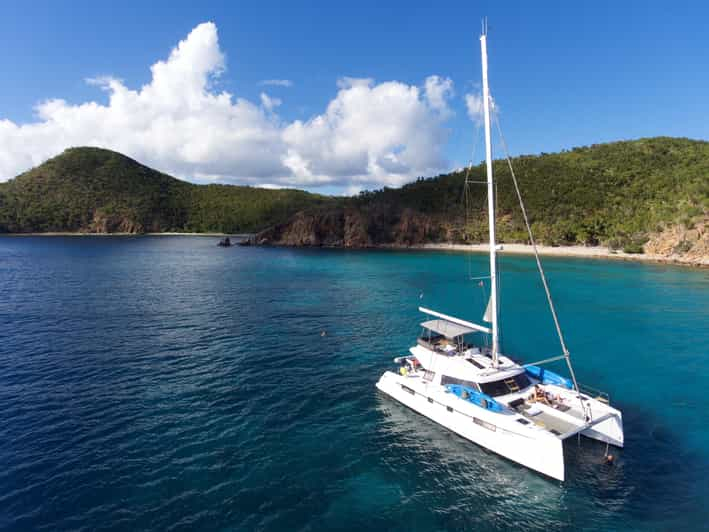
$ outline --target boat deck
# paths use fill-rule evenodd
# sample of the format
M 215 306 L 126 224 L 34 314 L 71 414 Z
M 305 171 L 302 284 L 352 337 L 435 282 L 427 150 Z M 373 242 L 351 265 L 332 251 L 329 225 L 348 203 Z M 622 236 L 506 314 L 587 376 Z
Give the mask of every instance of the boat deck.
M 529 414 L 525 416 L 537 425 L 548 430 L 549 431 L 558 436 L 574 430 L 578 428 L 579 424 L 574 424 L 554 416 L 546 412 L 541 412 L 533 416 Z
M 558 436 L 575 430 L 585 423 L 582 413 L 578 410 L 567 406 L 564 408 L 555 408 L 551 406 L 544 405 L 542 406 L 537 403 L 530 403 L 526 402 L 515 410 L 538 426 L 547 430 Z M 574 422 L 567 419 L 562 419 L 566 416 L 570 416 L 578 420 L 578 422 Z M 554 415 L 557 411 L 565 416 Z

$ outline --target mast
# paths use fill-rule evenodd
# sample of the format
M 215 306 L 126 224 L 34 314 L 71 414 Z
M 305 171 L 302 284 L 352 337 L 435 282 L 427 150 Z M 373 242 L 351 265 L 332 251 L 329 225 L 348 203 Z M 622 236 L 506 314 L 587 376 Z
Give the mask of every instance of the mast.
M 498 304 L 496 258 L 495 215 L 495 204 L 492 159 L 490 115 L 490 100 L 488 82 L 488 73 L 486 35 L 486 24 L 483 25 L 483 33 L 480 38 L 481 45 L 482 65 L 483 102 L 485 135 L 485 148 L 487 175 L 488 201 L 489 231 L 490 278 L 491 282 L 490 310 L 492 329 L 492 358 L 494 367 L 498 366 L 499 337 L 498 320 Z

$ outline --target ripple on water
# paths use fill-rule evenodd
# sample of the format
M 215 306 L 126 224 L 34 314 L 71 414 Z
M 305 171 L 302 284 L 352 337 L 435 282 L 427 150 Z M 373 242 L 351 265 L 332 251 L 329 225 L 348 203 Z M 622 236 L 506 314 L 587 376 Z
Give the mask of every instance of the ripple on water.
M 3 406 L 0 441 L 0 528 L 23 530 L 89 529 L 392 530 L 572 530 L 698 529 L 708 521 L 709 434 L 700 414 L 708 409 L 709 374 L 697 360 L 709 340 L 709 276 L 704 272 L 641 265 L 557 260 L 547 264 L 579 373 L 609 390 L 624 412 L 627 442 L 611 469 L 600 464 L 605 447 L 589 441 L 567 445 L 568 483 L 552 482 L 463 440 L 375 392 L 374 383 L 393 357 L 406 351 L 415 333 L 422 292 L 425 304 L 465 316 L 482 311 L 485 303 L 467 282 L 468 260 L 454 254 L 308 251 L 246 248 L 220 249 L 208 238 L 91 239 L 3 239 L 0 266 L 0 402 Z M 541 295 L 534 293 L 534 264 L 525 258 L 502 258 L 506 345 L 524 356 L 528 346 L 518 340 L 548 329 Z M 678 364 L 667 365 L 650 356 L 665 340 Z M 552 329 L 534 340 L 543 353 L 554 349 Z M 589 336 L 589 331 L 613 331 L 612 342 Z M 473 266 L 484 270 L 484 257 L 472 257 Z M 662 381 L 665 399 L 657 400 L 656 383 Z M 625 304 L 612 303 L 622 291 Z

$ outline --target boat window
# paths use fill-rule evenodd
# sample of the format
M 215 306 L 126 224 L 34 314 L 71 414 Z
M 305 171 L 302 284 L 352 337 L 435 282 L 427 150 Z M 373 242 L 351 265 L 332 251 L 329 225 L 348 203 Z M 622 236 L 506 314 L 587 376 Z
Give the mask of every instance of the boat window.
M 475 366 L 479 369 L 483 369 L 486 367 L 484 366 L 472 358 L 470 358 L 469 357 L 468 362 Z
M 478 391 L 478 387 L 476 383 L 444 375 L 441 378 L 441 385 L 453 384 L 465 386 L 473 389 Z
M 475 423 L 487 429 L 492 431 L 496 431 L 496 426 L 492 424 L 478 418 L 474 417 L 473 419 L 474 423 Z
M 445 337 L 439 334 L 435 334 L 428 331 L 424 330 L 418 339 L 426 343 L 433 345 L 436 345 L 441 342 L 445 340 Z
M 521 374 L 501 380 L 484 383 L 480 383 L 480 388 L 482 392 L 490 396 L 494 397 L 520 391 L 530 385 L 529 379 L 525 373 L 521 373 Z
M 426 381 L 430 381 L 429 382 L 433 380 L 435 376 L 435 372 L 427 370 L 424 373 L 423 379 Z

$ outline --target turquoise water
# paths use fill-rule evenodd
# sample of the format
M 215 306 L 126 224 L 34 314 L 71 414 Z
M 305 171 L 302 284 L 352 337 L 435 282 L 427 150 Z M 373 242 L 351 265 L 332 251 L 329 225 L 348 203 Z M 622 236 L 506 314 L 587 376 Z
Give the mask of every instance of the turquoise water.
M 418 332 L 419 304 L 476 320 L 483 314 L 484 296 L 468 272 L 485 272 L 485 256 L 424 252 L 340 251 L 216 247 L 216 239 L 191 237 L 88 238 L 0 238 L 0 528 L 15 530 L 99 529 L 302 530 L 564 530 L 697 530 L 709 523 L 709 272 L 665 266 L 613 262 L 547 259 L 545 265 L 580 381 L 608 391 L 625 416 L 626 445 L 611 468 L 600 463 L 606 446 L 584 440 L 567 444 L 567 483 L 554 482 L 483 450 L 380 395 L 373 385 L 395 356 L 406 352 Z M 503 342 L 506 352 L 530 361 L 560 352 L 532 259 L 504 256 L 502 290 Z

